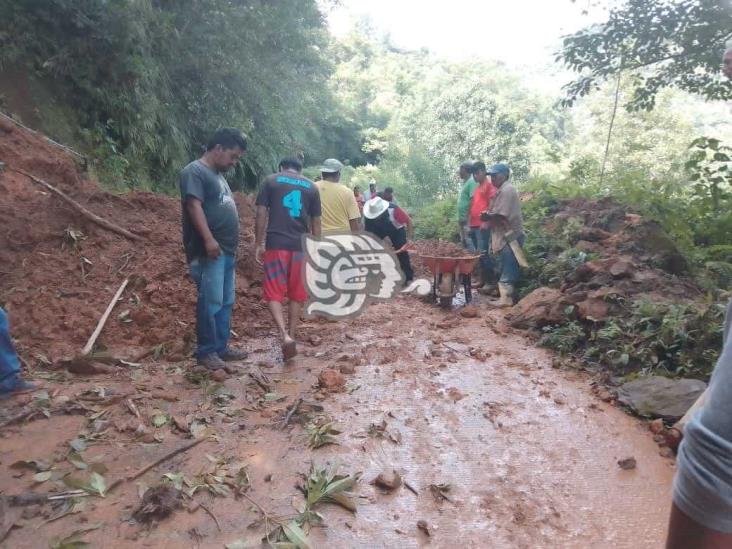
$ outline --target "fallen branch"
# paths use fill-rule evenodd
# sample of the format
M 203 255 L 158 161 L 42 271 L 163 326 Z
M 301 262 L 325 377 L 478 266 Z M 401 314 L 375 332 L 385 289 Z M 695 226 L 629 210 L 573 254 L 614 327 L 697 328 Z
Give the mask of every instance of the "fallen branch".
M 302 398 L 298 398 L 296 401 L 288 411 L 284 419 L 283 424 L 281 428 L 284 429 L 290 423 L 291 419 L 298 409 L 303 400 Z
M 103 228 L 135 241 L 143 240 L 143 238 L 95 214 L 74 200 L 65 193 L 47 182 L 23 170 L 15 168 L 7 168 L 10 170 L 25 176 L 48 190 L 62 199 L 89 220 Z
M 0 496 L 9 506 L 18 507 L 48 503 L 60 500 L 82 497 L 87 497 L 91 495 L 83 490 L 75 490 L 59 493 L 28 493 L 16 495 Z
M 214 521 L 220 533 L 222 531 L 218 520 L 214 513 L 206 506 L 203 503 L 199 503 L 199 505 Z
M 419 495 L 417 490 L 405 480 L 403 482 L 404 486 L 417 496 Z
M 0 113 L 0 117 L 1 117 L 9 121 L 15 125 L 33 134 L 37 135 L 41 137 L 45 140 L 53 145 L 62 149 L 67 152 L 76 156 L 81 159 L 85 164 L 87 160 L 86 156 L 79 153 L 66 145 L 60 143 L 22 124 L 13 118 L 1 112 Z
M 245 493 L 242 493 L 241 496 L 243 497 L 258 509 L 264 520 L 265 526 L 265 535 L 269 543 L 269 538 L 271 531 L 270 524 L 280 524 L 275 520 L 264 510 L 264 508 L 260 505 L 253 499 Z
M 125 288 L 127 286 L 129 279 L 125 279 L 120 286 L 98 323 L 93 333 L 82 350 L 82 356 L 88 355 L 91 351 L 107 320 Z
M 118 479 L 113 483 L 112 483 L 107 491 L 108 493 L 125 481 L 130 482 L 135 480 L 157 466 L 181 453 L 185 452 L 208 439 L 208 437 L 202 437 L 166 454 L 155 461 L 142 468 L 132 475 Z
M 33 409 L 24 411 L 6 420 L 0 424 L 0 429 L 13 424 L 21 421 L 28 418 L 36 413 L 41 413 L 40 409 L 35 408 Z
M 62 414 L 68 415 L 75 414 L 86 414 L 91 410 L 79 402 L 70 401 L 58 407 L 50 409 L 37 408 L 33 408 L 24 411 L 0 423 L 0 429 L 21 421 L 27 419 L 37 416 L 47 417 L 47 415 Z

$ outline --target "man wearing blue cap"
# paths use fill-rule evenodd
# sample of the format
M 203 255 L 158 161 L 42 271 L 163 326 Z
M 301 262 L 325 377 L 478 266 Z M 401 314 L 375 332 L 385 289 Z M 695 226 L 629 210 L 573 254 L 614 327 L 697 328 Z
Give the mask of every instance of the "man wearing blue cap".
M 510 168 L 505 164 L 499 163 L 493 165 L 488 172 L 492 182 L 497 191 L 491 202 L 490 210 L 483 216 L 491 228 L 491 246 L 493 255 L 497 258 L 500 272 L 499 285 L 500 300 L 495 304 L 501 307 L 513 306 L 514 301 L 515 287 L 520 277 L 520 266 L 513 248 L 517 243 L 519 253 L 524 241 L 524 235 L 520 199 L 516 188 L 509 182 L 510 174 Z

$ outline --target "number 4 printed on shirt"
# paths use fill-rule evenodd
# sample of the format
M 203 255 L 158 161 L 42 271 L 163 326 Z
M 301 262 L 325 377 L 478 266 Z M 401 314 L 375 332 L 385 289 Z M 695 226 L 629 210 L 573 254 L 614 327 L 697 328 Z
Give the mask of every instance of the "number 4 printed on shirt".
M 283 197 L 282 202 L 284 207 L 288 209 L 291 217 L 300 217 L 302 209 L 302 199 L 301 201 L 302 193 L 300 190 L 293 190 Z

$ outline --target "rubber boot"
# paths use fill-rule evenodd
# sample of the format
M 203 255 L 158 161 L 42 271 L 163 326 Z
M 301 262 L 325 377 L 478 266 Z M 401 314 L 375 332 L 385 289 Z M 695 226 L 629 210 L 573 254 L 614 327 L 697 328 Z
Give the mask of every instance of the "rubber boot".
M 501 307 L 512 307 L 514 304 L 513 298 L 514 296 L 514 285 L 506 283 L 500 283 L 500 281 L 498 285 L 500 296 L 499 300 L 496 302 L 496 306 Z

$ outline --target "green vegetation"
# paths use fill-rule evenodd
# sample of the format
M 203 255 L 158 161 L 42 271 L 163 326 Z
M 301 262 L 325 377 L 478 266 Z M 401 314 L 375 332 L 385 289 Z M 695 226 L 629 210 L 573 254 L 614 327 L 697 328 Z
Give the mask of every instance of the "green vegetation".
M 283 154 L 303 151 L 307 158 L 319 159 L 326 154 L 343 157 L 358 156 L 361 141 L 358 129 L 340 115 L 327 78 L 333 67 L 327 55 L 329 38 L 322 14 L 314 1 L 240 2 L 209 0 L 194 3 L 158 0 L 108 2 L 99 0 L 55 0 L 47 2 L 0 0 L 0 68 L 20 67 L 48 82 L 63 103 L 74 106 L 81 126 L 75 141 L 95 160 L 103 181 L 122 187 L 149 187 L 162 190 L 172 190 L 178 169 L 198 154 L 212 130 L 222 126 L 237 126 L 250 136 L 251 150 L 233 178 L 241 184 L 255 185 L 262 174 L 272 169 Z
M 722 343 L 722 325 L 725 307 L 719 303 L 708 304 L 701 306 L 685 304 L 655 303 L 645 300 L 635 300 L 620 304 L 622 312 L 605 323 L 584 325 L 576 320 L 569 320 L 571 309 L 567 311 L 568 319 L 564 324 L 545 326 L 540 344 L 554 349 L 564 355 L 574 355 L 586 365 L 606 368 L 618 375 L 625 375 L 634 371 L 644 375 L 659 375 L 707 378 L 716 362 Z
M 718 77 L 720 58 L 727 40 L 732 39 L 732 31 L 728 23 L 732 14 L 730 3 L 716 0 L 629 0 L 613 7 L 605 23 L 587 28 L 566 38 L 559 58 L 578 73 L 578 78 L 567 86 L 566 103 L 570 103 L 594 90 L 599 83 L 623 73 L 632 73 L 634 77 L 634 92 L 627 104 L 631 109 L 653 109 L 658 92 L 670 87 L 701 94 L 708 99 L 731 99 L 732 85 Z

